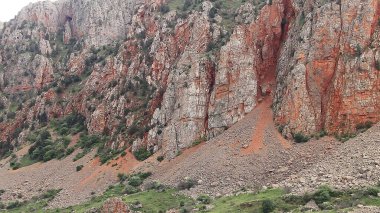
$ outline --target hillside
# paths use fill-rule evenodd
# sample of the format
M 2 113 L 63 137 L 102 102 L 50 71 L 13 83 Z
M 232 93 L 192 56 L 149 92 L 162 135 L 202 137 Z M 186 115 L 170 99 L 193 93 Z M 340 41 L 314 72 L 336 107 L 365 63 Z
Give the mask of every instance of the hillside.
M 59 0 L 38 2 L 24 7 L 15 18 L 5 23 L 0 32 L 0 188 L 5 190 L 0 196 L 3 201 L 27 201 L 50 189 L 58 189 L 47 205 L 51 208 L 76 205 L 102 194 L 109 186 L 118 182 L 118 173 L 152 172 L 142 186 L 156 180 L 167 186 L 175 187 L 185 178 L 197 181 L 198 185 L 182 193 L 194 197 L 205 193 L 212 196 L 230 194 L 244 188 L 255 189 L 271 186 L 290 188 L 295 192 L 315 190 L 323 182 L 340 187 L 339 181 L 345 180 L 342 191 L 353 184 L 359 187 L 374 185 L 377 177 L 376 148 L 380 115 L 380 2 L 375 0 L 320 1 L 280 0 L 169 0 L 165 1 L 111 0 Z M 332 172 L 340 167 L 332 167 L 337 163 L 351 162 L 340 176 Z M 363 163 L 352 159 L 367 154 L 370 162 Z M 357 165 L 372 172 L 362 172 L 360 177 L 355 175 Z M 330 173 L 325 177 L 319 178 L 319 173 Z

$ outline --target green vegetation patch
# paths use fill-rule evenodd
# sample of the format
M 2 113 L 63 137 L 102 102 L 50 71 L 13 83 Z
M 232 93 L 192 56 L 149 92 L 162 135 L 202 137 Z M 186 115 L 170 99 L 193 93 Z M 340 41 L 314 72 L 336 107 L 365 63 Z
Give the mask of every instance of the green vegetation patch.
M 71 114 L 66 116 L 60 119 L 54 120 L 52 121 L 50 125 L 59 135 L 64 136 L 71 134 L 76 134 L 87 130 L 85 124 L 85 122 L 86 118 L 82 115 L 77 113 L 73 113 Z
M 64 157 L 65 156 L 65 152 L 70 142 L 70 138 L 64 137 L 57 138 L 56 140 L 53 140 L 49 131 L 45 129 L 44 129 L 33 134 L 28 137 L 28 140 L 34 144 L 31 147 L 28 151 L 29 157 L 32 160 L 40 161 L 44 161 L 45 162 L 57 158 L 55 159 L 60 159 Z
M 182 212 L 189 212 L 194 209 L 198 209 L 199 212 L 213 212 L 217 213 L 230 212 L 268 213 L 271 212 L 301 212 L 304 205 L 309 201 L 314 200 L 323 212 L 335 212 L 338 210 L 347 210 L 360 204 L 374 206 L 380 206 L 380 199 L 377 195 L 380 191 L 379 186 L 359 189 L 338 191 L 325 186 L 323 186 L 313 193 L 300 196 L 286 194 L 285 190 L 279 189 L 270 189 L 254 193 L 243 193 L 231 196 L 220 197 L 213 199 L 206 195 L 200 195 L 196 200 L 179 193 L 178 190 L 165 187 L 157 183 L 153 183 L 148 187 L 146 191 L 141 191 L 136 187 L 120 183 L 114 186 L 110 186 L 101 196 L 95 196 L 89 201 L 80 205 L 75 206 L 62 209 L 47 210 L 43 209 L 47 204 L 60 190 L 51 190 L 36 198 L 28 202 L 15 202 L 4 204 L 0 204 L 0 208 L 8 208 L 10 212 L 86 212 L 90 209 L 99 209 L 108 198 L 115 197 L 119 197 L 133 209 L 142 212 L 164 212 L 170 209 L 178 209 Z M 140 173 L 129 176 L 121 174 L 123 182 L 128 182 L 134 178 L 146 179 L 148 173 Z
M 0 212 L 1 210 L 2 209 L 6 209 L 6 212 L 35 212 L 45 212 L 47 211 L 43 209 L 48 206 L 48 203 L 62 190 L 58 189 L 50 189 L 52 190 L 48 190 L 39 196 L 33 197 L 31 200 L 22 202 L 18 201 L 14 201 L 6 203 L 0 203 Z
M 162 191 L 151 190 L 138 193 L 127 196 L 123 198 L 123 202 L 124 201 L 132 206 L 137 203 L 142 203 L 142 209 L 134 209 L 144 212 L 164 212 L 167 210 L 174 208 L 180 209 L 185 207 L 183 206 L 188 206 L 193 204 L 195 202 L 190 198 L 185 196 L 177 193 L 174 189 L 167 189 Z
M 296 208 L 296 206 L 287 204 L 281 199 L 285 192 L 280 189 L 271 189 L 257 193 L 245 193 L 233 196 L 222 197 L 215 200 L 211 203 L 216 207 L 208 211 L 218 213 L 229 212 L 240 212 L 244 213 L 245 212 L 249 213 L 256 212 L 262 212 L 263 201 L 270 200 L 277 209 L 289 210 Z

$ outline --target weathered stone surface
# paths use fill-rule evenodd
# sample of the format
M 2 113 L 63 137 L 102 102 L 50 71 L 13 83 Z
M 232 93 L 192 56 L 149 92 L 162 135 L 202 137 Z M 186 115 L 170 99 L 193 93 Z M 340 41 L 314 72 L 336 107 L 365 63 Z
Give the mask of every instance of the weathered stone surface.
M 127 204 L 124 203 L 121 198 L 111 198 L 107 200 L 106 200 L 102 207 L 101 206 L 100 212 L 103 213 L 127 213 L 131 212 Z
M 377 122 L 380 118 L 380 110 L 378 101 L 380 96 L 378 72 L 378 45 L 379 29 L 378 25 L 379 15 L 379 1 L 374 0 L 366 1 L 343 1 L 339 4 L 335 2 L 322 4 L 312 10 L 308 9 L 314 4 L 307 4 L 299 8 L 297 20 L 291 26 L 291 30 L 282 50 L 277 71 L 277 88 L 274 107 L 277 122 L 288 127 L 294 132 L 301 132 L 309 134 L 323 130 L 340 133 L 354 130 L 356 125 L 368 121 Z
M 283 126 L 283 134 L 290 137 L 296 132 L 310 134 L 325 130 L 332 134 L 355 130 L 355 125 L 369 121 L 377 122 L 379 118 L 379 84 L 378 71 L 380 62 L 379 45 L 379 3 L 375 0 L 324 3 L 313 1 L 299 2 L 287 0 L 275 0 L 257 5 L 246 3 L 235 8 L 236 14 L 230 21 L 222 14 L 209 15 L 219 7 L 206 0 L 195 10 L 184 14 L 178 11 L 160 12 L 162 1 L 108 0 L 63 0 L 54 2 L 39 2 L 25 7 L 16 18 L 7 23 L 1 32 L 0 67 L 0 88 L 3 93 L 2 100 L 7 108 L 21 102 L 17 110 L 15 119 L 5 119 L 0 128 L 2 139 L 15 142 L 12 133 L 19 127 L 39 125 L 43 121 L 77 112 L 84 116 L 89 133 L 104 134 L 111 136 L 109 146 L 116 148 L 132 143 L 132 152 L 143 147 L 155 152 L 161 150 L 170 158 L 197 140 L 216 136 L 246 116 L 261 101 L 275 90 L 274 105 L 275 119 L 278 124 Z M 73 76 L 80 77 L 80 81 L 66 85 L 66 80 Z M 129 135 L 128 128 L 139 126 L 138 133 Z M 234 25 L 226 26 L 231 20 Z

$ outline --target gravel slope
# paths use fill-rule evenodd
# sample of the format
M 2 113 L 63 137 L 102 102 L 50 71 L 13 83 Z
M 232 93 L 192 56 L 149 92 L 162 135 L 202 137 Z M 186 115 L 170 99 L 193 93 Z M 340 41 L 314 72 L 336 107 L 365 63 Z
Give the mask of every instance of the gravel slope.
M 50 207 L 65 207 L 81 203 L 91 198 L 93 193 L 98 194 L 103 192 L 108 186 L 117 182 L 117 173 L 122 172 L 127 172 L 139 163 L 133 157 L 130 152 L 124 157 L 105 165 L 100 165 L 99 160 L 93 157 L 95 154 L 95 150 L 82 158 L 75 162 L 72 161 L 78 150 L 71 155 L 61 160 L 52 160 L 46 163 L 38 163 L 15 170 L 9 169 L 9 158 L 0 161 L 0 189 L 4 189 L 5 193 L 0 198 L 3 201 L 27 200 L 34 196 L 37 196 L 50 189 L 63 189 L 50 204 Z M 84 165 L 83 169 L 77 173 L 76 168 L 79 165 Z M 111 166 L 117 163 L 117 166 Z M 22 153 L 24 150 L 20 150 Z
M 281 183 L 282 186 L 291 188 L 294 193 L 302 193 L 306 191 L 310 191 L 321 185 L 328 185 L 339 189 L 356 188 L 380 183 L 380 125 L 379 123 L 365 132 L 360 134 L 356 137 L 346 142 L 337 149 L 332 154 L 327 155 L 325 159 L 295 175 L 290 177 Z
M 219 136 L 198 147 L 191 148 L 170 162 L 164 161 L 157 166 L 153 161 L 145 165 L 145 169 L 154 169 L 153 175 L 150 180 L 157 180 L 165 184 L 174 186 L 185 178 L 189 178 L 197 180 L 199 184 L 187 193 L 194 196 L 197 194 L 209 194 L 213 195 L 228 194 L 243 188 L 255 188 L 278 183 L 298 172 L 309 167 L 332 153 L 333 148 L 341 144 L 331 137 L 326 137 L 319 140 L 313 140 L 307 143 L 301 144 L 291 144 L 283 139 L 279 134 L 272 121 L 272 114 L 269 103 L 264 102 L 242 120 Z M 266 125 L 261 125 L 264 120 Z M 261 139 L 256 137 L 263 135 Z

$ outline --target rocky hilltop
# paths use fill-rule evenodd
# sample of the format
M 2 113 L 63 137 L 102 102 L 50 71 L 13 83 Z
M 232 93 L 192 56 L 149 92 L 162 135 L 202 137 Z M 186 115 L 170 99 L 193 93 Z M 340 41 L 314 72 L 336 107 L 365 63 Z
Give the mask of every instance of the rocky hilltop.
M 275 0 L 229 1 L 171 0 L 167 1 L 107 0 L 61 0 L 54 2 L 46 1 L 28 5 L 12 20 L 6 23 L 0 34 L 0 106 L 3 111 L 0 125 L 1 155 L 26 142 L 29 134 L 55 120 L 76 113 L 83 117 L 87 133 L 109 136 L 104 145 L 111 151 L 131 146 L 133 152 L 160 152 L 170 159 L 195 142 L 215 137 L 245 117 L 266 96 L 274 95 L 272 106 L 276 123 L 284 136 L 291 138 L 297 134 L 305 137 L 322 132 L 339 135 L 346 135 L 380 120 L 380 71 L 380 4 L 378 0 L 321 1 Z

